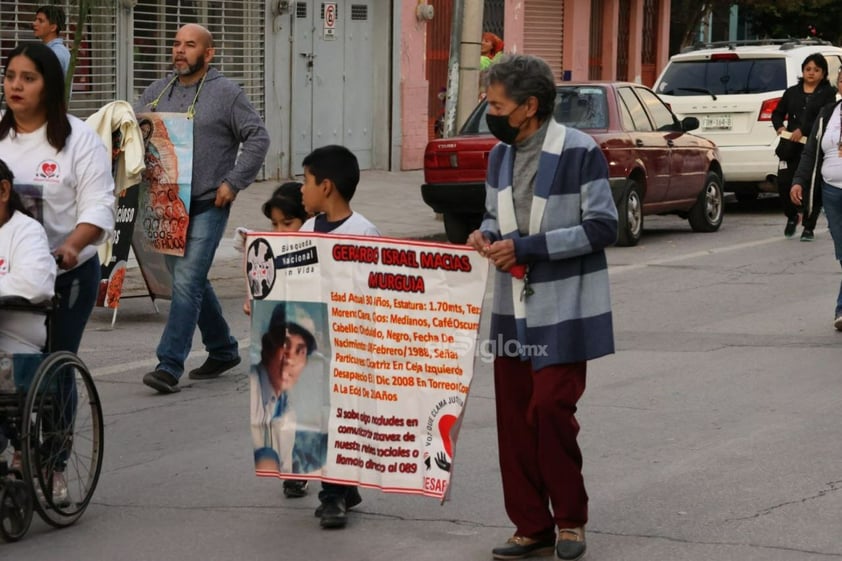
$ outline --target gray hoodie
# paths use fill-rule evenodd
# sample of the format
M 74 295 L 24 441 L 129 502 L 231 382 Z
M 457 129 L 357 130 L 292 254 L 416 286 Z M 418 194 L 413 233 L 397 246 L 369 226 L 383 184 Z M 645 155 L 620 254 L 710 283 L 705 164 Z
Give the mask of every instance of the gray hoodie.
M 236 191 L 244 189 L 254 181 L 265 159 L 270 143 L 270 139 L 262 119 L 246 97 L 240 86 L 221 75 L 217 69 L 210 67 L 195 103 L 193 162 L 192 171 L 192 200 L 212 201 L 219 185 L 225 180 Z M 173 78 L 171 74 L 149 85 L 134 105 L 135 113 L 154 111 L 150 105 L 161 94 L 156 111 L 186 113 L 195 97 L 201 82 L 183 87 L 177 80 L 168 87 Z M 238 157 L 240 145 L 242 150 Z

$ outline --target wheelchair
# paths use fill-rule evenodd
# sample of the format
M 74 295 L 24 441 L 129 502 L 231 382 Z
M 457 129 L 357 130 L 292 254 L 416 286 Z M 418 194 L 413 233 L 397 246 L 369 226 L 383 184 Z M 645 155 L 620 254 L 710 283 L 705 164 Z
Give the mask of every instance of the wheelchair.
M 35 511 L 48 524 L 57 528 L 70 526 L 80 518 L 90 502 L 99 478 L 103 457 L 103 421 L 101 403 L 90 372 L 81 360 L 73 353 L 61 351 L 36 354 L 0 354 L 0 538 L 6 541 L 18 541 L 28 532 Z M 50 346 L 52 313 L 55 303 L 33 304 L 19 297 L 0 297 L 0 313 L 21 312 L 44 315 L 47 328 L 47 350 Z

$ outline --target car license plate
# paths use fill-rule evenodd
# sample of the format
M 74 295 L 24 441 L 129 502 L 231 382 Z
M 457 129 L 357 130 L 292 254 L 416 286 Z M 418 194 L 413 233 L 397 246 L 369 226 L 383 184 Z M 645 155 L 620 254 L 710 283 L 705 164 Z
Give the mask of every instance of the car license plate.
M 731 130 L 732 126 L 732 116 L 729 114 L 724 114 L 720 115 L 710 115 L 703 117 L 702 126 L 705 129 Z

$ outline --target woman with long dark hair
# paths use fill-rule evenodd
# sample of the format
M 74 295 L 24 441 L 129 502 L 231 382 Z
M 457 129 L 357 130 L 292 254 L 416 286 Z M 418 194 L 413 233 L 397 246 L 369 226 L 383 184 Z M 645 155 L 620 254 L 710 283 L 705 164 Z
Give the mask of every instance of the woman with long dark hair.
M 113 229 L 115 224 L 114 193 L 110 156 L 96 133 L 75 116 L 68 115 L 64 95 L 64 79 L 59 61 L 51 49 L 41 44 L 25 44 L 13 49 L 6 59 L 3 81 L 6 108 L 0 120 L 0 155 L 8 164 L 15 177 L 13 186 L 28 210 L 45 228 L 51 251 L 59 262 L 60 271 L 56 280 L 55 291 L 59 298 L 53 321 L 52 350 L 78 351 L 85 326 L 95 304 L 100 276 L 100 267 L 95 246 L 103 242 Z
M 782 138 L 776 153 L 780 160 L 778 168 L 778 185 L 779 193 L 787 221 L 784 234 L 788 238 L 794 236 L 798 222 L 798 214 L 801 209 L 790 200 L 790 193 L 794 174 L 798 165 L 804 145 L 800 140 L 809 136 L 816 118 L 823 107 L 835 99 L 836 90 L 828 81 L 828 62 L 821 53 L 813 53 L 805 58 L 801 66 L 802 75 L 797 84 L 787 89 L 772 114 L 772 123 L 779 136 L 788 132 L 789 139 Z M 802 241 L 812 241 L 814 237 L 814 230 L 821 208 L 821 197 L 820 190 L 815 190 L 813 204 L 803 217 L 803 226 Z

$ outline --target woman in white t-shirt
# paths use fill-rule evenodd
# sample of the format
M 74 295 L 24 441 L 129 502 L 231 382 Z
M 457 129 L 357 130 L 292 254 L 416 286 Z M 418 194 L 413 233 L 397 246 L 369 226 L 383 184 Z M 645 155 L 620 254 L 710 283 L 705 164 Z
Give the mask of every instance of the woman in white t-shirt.
M 4 162 L 0 159 L 0 297 L 21 297 L 33 303 L 48 301 L 53 295 L 56 272 L 55 262 L 50 252 L 44 228 L 27 214 L 19 197 L 12 187 L 14 176 Z M 18 311 L 1 310 L 0 315 L 0 352 L 16 354 L 21 353 L 40 353 L 46 341 L 45 317 L 37 314 Z
M 60 64 L 54 53 L 43 44 L 25 44 L 13 49 L 6 60 L 3 83 L 7 109 L 0 119 L 0 157 L 6 161 L 15 177 L 13 186 L 31 215 L 44 226 L 51 251 L 59 262 L 60 271 L 54 287 L 59 301 L 53 317 L 51 349 L 77 353 L 85 326 L 95 304 L 101 272 L 95 246 L 103 242 L 113 229 L 115 221 L 114 192 L 110 155 L 96 133 L 80 120 L 68 114 L 64 94 L 64 82 Z

